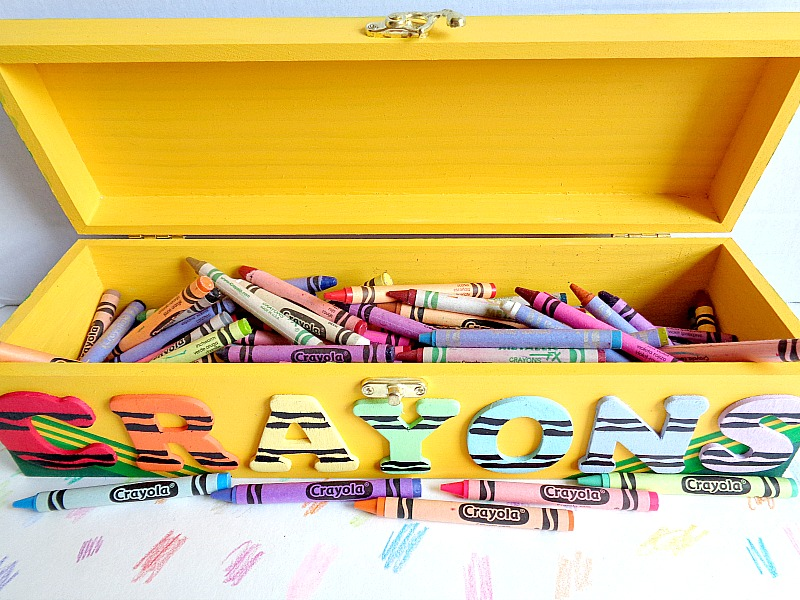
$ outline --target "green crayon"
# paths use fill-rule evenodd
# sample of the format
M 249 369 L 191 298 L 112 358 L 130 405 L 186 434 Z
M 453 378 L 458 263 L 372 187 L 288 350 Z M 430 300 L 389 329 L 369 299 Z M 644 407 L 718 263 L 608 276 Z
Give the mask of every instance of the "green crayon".
M 625 473 L 613 472 L 581 477 L 577 479 L 578 484 L 598 487 L 654 491 L 660 494 L 728 496 L 763 497 L 779 497 L 788 498 L 798 496 L 798 486 L 794 479 L 778 477 L 729 475 L 687 474 Z
M 251 327 L 246 319 L 240 319 L 191 343 L 162 355 L 152 360 L 151 363 L 165 362 L 172 363 L 187 363 L 196 361 L 215 352 L 220 349 L 237 341 L 252 332 Z M 213 358 L 210 362 L 216 362 Z

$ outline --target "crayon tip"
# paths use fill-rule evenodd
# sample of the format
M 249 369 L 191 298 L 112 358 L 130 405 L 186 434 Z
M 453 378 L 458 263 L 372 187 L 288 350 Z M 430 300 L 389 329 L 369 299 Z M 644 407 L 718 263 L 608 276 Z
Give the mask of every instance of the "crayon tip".
M 577 478 L 577 484 L 598 487 L 603 487 L 603 478 L 601 473 L 596 475 L 590 475 Z
M 792 492 L 790 496 L 791 497 L 796 497 L 798 494 L 798 485 L 795 479 L 791 478 L 788 478 L 791 486 Z
M 581 303 L 584 307 L 594 298 L 594 294 L 593 294 L 582 288 L 576 284 L 572 283 L 569 286 L 572 291 Z
M 326 292 L 323 294 L 323 298 L 328 301 L 342 302 L 346 302 L 347 298 L 346 290 L 342 289 L 340 290 L 335 290 L 330 292 Z
M 696 292 L 693 298 L 692 305 L 693 307 L 704 306 L 712 306 L 711 302 L 711 298 L 706 290 L 700 290 Z
M 15 501 L 12 506 L 15 508 L 22 508 L 31 510 L 36 511 L 36 496 L 33 496 Z
M 234 489 L 230 487 L 218 490 L 211 493 L 210 496 L 214 499 L 232 503 L 235 503 L 234 496 Z
M 338 281 L 336 277 L 322 275 L 324 276 L 320 276 L 319 285 L 320 290 L 323 290 L 331 288 L 337 285 Z
M 258 270 L 256 268 L 248 266 L 241 266 L 239 269 L 239 273 L 242 278 L 247 280 L 247 275 L 256 270 Z
M 538 293 L 536 291 L 521 287 L 516 287 L 514 292 L 521 297 L 533 307 L 533 302 Z
M 397 291 L 391 291 L 387 292 L 387 296 L 395 299 L 403 303 L 408 304 L 413 301 L 410 297 L 412 293 L 410 290 L 399 290 Z
M 186 262 L 197 272 L 199 272 L 203 264 L 206 264 L 201 261 L 192 257 L 186 257 Z
M 421 358 L 420 353 L 415 350 L 409 350 L 396 353 L 395 359 L 398 361 L 407 362 L 421 362 Z
M 378 516 L 378 498 L 372 498 L 374 499 L 361 500 L 354 503 L 355 508 Z
M 422 494 L 421 478 L 412 478 L 412 494 L 414 498 L 419 498 Z
M 649 492 L 650 502 L 650 511 L 657 511 L 659 507 L 659 498 L 657 493 L 651 491 Z
M 601 291 L 597 294 L 601 299 L 605 303 L 610 306 L 614 306 L 618 302 L 620 298 L 606 291 Z
M 430 346 L 433 345 L 433 340 L 434 332 L 425 332 L 420 334 L 419 333 L 418 342 L 422 344 Z
M 466 498 L 467 494 L 467 481 L 459 481 L 461 482 L 456 482 L 441 484 L 440 489 L 445 492 L 450 493 L 457 496 L 461 498 Z

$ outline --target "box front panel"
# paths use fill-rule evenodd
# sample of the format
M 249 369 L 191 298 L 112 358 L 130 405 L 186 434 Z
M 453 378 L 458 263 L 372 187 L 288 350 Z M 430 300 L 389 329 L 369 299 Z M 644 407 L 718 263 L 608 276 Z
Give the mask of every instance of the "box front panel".
M 385 459 L 430 477 L 516 477 L 553 478 L 578 474 L 580 460 L 610 452 L 615 469 L 651 469 L 654 454 L 685 457 L 687 471 L 704 470 L 698 454 L 704 444 L 719 443 L 739 455 L 749 448 L 720 432 L 720 417 L 733 404 L 754 396 L 782 396 L 783 416 L 775 418 L 776 405 L 757 399 L 746 405 L 766 413 L 750 418 L 749 428 L 760 431 L 764 422 L 792 454 L 799 438 L 792 412 L 800 411 L 800 372 L 795 364 L 510 364 L 502 365 L 426 364 L 125 365 L 17 364 L 0 364 L 0 407 L 5 407 L 4 422 L 20 430 L 35 427 L 46 443 L 38 452 L 48 456 L 36 466 L 30 446 L 7 444 L 28 474 L 139 474 L 162 469 L 140 457 L 176 455 L 177 469 L 170 474 L 233 468 L 236 476 L 268 477 L 379 476 L 386 473 Z M 397 282 L 495 281 L 499 295 L 511 294 L 516 284 L 558 293 L 573 281 L 590 290 L 607 289 L 623 297 L 657 324 L 686 326 L 686 306 L 696 290 L 708 287 L 720 309 L 721 326 L 731 325 L 745 339 L 798 337 L 798 322 L 732 243 L 713 239 L 605 240 L 524 239 L 488 240 L 252 240 L 80 241 L 0 333 L 3 340 L 68 357 L 76 356 L 101 290 L 110 286 L 123 292 L 123 305 L 137 297 L 156 308 L 194 277 L 184 258 L 193 255 L 231 273 L 246 263 L 285 278 L 322 273 L 337 276 L 341 285 L 357 284 L 387 269 Z M 403 411 L 390 409 L 386 399 L 366 402 L 360 386 L 366 378 L 417 378 L 428 384 L 425 396 L 403 399 Z M 92 443 L 102 444 L 84 453 L 98 458 L 95 465 L 72 470 L 48 444 L 75 451 Z M 635 432 L 614 431 L 620 415 L 629 419 Z M 740 315 L 736 306 L 758 310 L 758 319 Z M 746 462 L 729 455 L 728 463 Z

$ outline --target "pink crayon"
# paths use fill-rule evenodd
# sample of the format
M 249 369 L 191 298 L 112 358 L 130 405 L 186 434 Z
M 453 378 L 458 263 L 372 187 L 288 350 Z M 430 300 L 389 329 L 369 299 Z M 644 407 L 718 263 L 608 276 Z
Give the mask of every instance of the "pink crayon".
M 343 327 L 351 330 L 361 335 L 367 328 L 367 323 L 361 319 L 351 314 L 268 273 L 249 266 L 243 266 L 238 270 L 243 279 L 287 300 L 294 302 Z
M 238 341 L 237 344 L 245 346 L 258 346 L 281 345 L 290 345 L 290 342 L 282 336 L 276 333 L 258 330 L 252 333 Z
M 411 346 L 411 339 L 397 334 L 381 331 L 376 331 L 368 329 L 363 335 L 373 343 L 382 344 L 386 344 L 398 346 Z
M 444 484 L 440 486 L 441 490 L 469 500 L 494 501 L 522 504 L 567 506 L 573 508 L 594 508 L 633 511 L 656 511 L 659 505 L 657 493 L 630 489 L 612 489 L 555 483 L 515 482 L 484 480 L 465 480 L 460 482 Z M 581 493 L 588 488 L 595 492 L 603 491 L 608 493 Z
M 608 329 L 615 329 L 615 328 L 560 301 L 546 293 L 531 290 L 517 286 L 515 291 L 533 306 L 531 307 L 573 328 Z M 650 362 L 681 362 L 672 356 L 637 339 L 622 331 L 622 350 L 643 361 Z

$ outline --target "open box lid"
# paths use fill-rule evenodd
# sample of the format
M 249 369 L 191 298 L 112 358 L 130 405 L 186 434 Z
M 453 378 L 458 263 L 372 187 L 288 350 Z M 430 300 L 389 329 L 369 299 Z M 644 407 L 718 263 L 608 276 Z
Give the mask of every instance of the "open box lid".
M 749 14 L 544 16 L 470 18 L 462 30 L 436 25 L 425 40 L 367 38 L 363 28 L 370 19 L 69 20 L 0 22 L 0 92 L 4 106 L 79 234 L 259 235 L 450 234 L 589 234 L 730 231 L 800 102 L 800 14 Z

